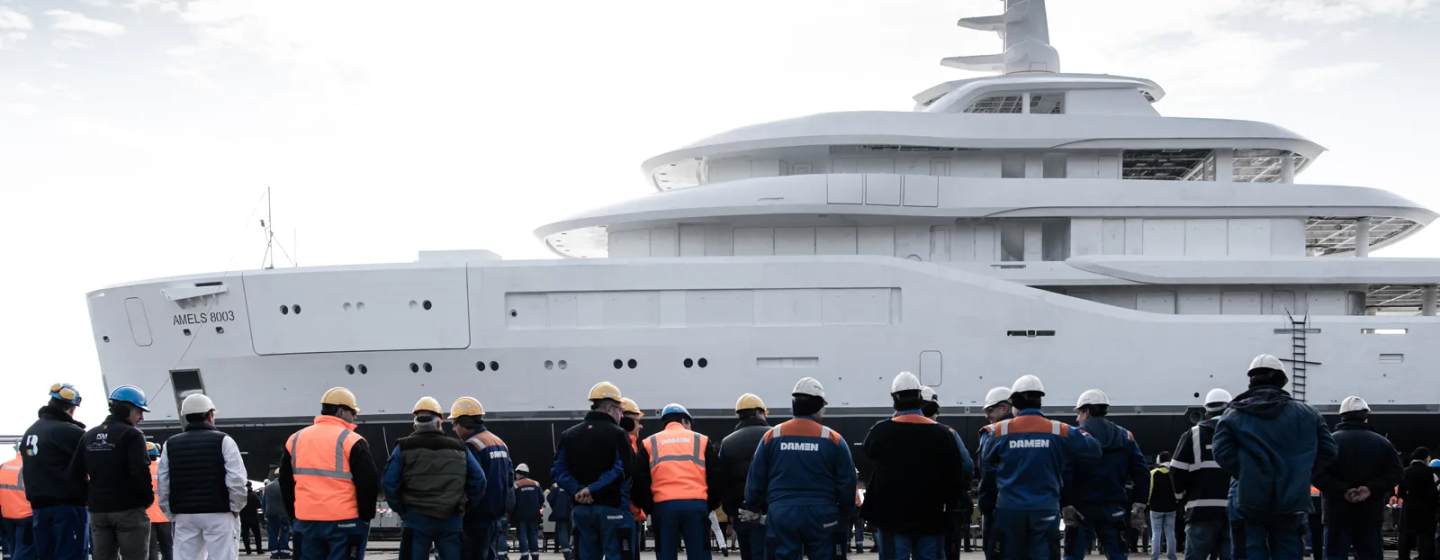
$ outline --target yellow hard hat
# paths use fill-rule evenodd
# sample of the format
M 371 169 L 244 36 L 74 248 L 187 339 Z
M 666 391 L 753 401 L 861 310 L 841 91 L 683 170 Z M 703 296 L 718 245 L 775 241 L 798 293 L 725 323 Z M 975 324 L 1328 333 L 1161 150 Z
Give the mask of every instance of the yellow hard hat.
M 632 399 L 626 397 L 621 399 L 622 409 L 623 413 L 635 414 L 643 418 L 645 415 L 636 402 Z
M 484 416 L 485 412 L 482 404 L 475 398 L 468 396 L 462 396 L 455 401 L 452 405 L 449 417 L 452 421 L 465 416 Z
M 621 402 L 622 396 L 618 387 L 609 382 L 601 382 L 594 385 L 589 391 L 588 400 L 594 401 L 601 400 L 609 400 Z
M 426 396 L 419 399 L 412 410 L 412 414 L 426 412 L 443 417 L 444 412 L 439 403 L 434 397 Z
M 768 414 L 768 410 L 760 397 L 751 393 L 745 393 L 740 396 L 735 406 L 735 412 L 754 409 L 758 409 Z
M 321 403 L 325 405 L 332 405 L 343 406 L 349 408 L 357 413 L 359 412 L 358 403 L 354 394 L 349 390 L 343 387 L 335 387 L 326 391 L 322 396 Z

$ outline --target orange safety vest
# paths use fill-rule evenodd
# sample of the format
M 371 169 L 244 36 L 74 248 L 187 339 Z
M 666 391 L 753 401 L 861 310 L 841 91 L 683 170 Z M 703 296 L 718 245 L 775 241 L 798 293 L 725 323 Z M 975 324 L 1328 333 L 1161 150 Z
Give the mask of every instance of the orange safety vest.
M 671 422 L 660 432 L 646 439 L 645 446 L 650 458 L 651 487 L 654 503 L 676 500 L 707 500 L 705 451 L 708 447 L 708 437 L 687 429 L 678 422 Z
M 149 466 L 152 488 L 155 492 L 155 496 L 152 501 L 152 504 L 147 508 L 146 512 L 152 524 L 158 524 L 169 523 L 170 521 L 164 514 L 160 508 L 158 497 L 158 462 L 152 461 Z
M 15 520 L 30 518 L 32 514 L 31 506 L 26 498 L 22 472 L 23 456 L 17 455 L 16 457 L 0 466 L 0 515 L 5 519 Z
M 350 520 L 360 517 L 356 492 L 350 468 L 350 455 L 353 447 L 364 438 L 354 432 L 355 425 L 333 416 L 316 416 L 313 425 L 300 430 L 289 438 L 285 447 L 290 455 L 295 484 L 295 520 L 324 522 Z
M 631 501 L 629 508 L 635 521 L 640 522 L 644 522 L 646 519 L 646 513 L 637 506 Z M 632 431 L 628 435 L 632 451 L 632 455 L 638 451 L 638 435 Z

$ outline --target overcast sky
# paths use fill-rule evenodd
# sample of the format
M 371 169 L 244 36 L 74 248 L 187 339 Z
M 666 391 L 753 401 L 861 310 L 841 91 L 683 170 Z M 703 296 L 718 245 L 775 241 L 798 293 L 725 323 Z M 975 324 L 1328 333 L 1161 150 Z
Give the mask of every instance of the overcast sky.
M 940 57 L 998 51 L 996 36 L 955 28 L 956 18 L 998 12 L 999 0 L 673 0 L 373 3 L 353 1 L 132 0 L 0 1 L 0 240 L 5 265 L 0 276 L 0 434 L 24 431 L 52 380 L 74 381 L 89 399 L 80 418 L 93 424 L 103 416 L 102 387 L 83 294 L 111 284 L 179 274 L 255 268 L 262 262 L 261 197 L 272 186 L 278 235 L 302 265 L 411 261 L 419 250 L 485 248 L 513 259 L 551 258 L 531 230 L 584 209 L 651 192 L 638 168 L 642 159 L 728 128 L 821 111 L 911 109 L 911 95 L 942 81 L 975 75 L 938 66 Z M 1428 0 L 1050 0 L 1051 34 L 1066 71 L 1133 75 L 1157 80 L 1170 95 L 1157 105 L 1163 114 L 1267 120 L 1297 131 L 1331 150 L 1299 178 L 1304 183 L 1378 186 L 1437 209 L 1440 192 L 1432 187 L 1440 69 L 1436 10 Z M 1425 232 L 1382 255 L 1440 257 L 1440 234 Z

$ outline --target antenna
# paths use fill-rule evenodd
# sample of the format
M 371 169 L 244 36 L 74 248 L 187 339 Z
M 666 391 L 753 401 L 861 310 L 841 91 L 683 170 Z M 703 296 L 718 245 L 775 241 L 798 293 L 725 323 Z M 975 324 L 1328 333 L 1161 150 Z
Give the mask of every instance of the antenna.
M 1006 0 L 1004 13 L 997 15 L 964 18 L 958 21 L 958 26 L 968 29 L 998 33 L 1004 45 L 1003 52 L 996 54 L 948 57 L 942 60 L 942 66 L 979 71 L 995 71 L 1007 73 L 1024 72 L 1060 72 L 1058 52 L 1049 44 L 1048 24 L 1045 0 Z
M 262 260 L 261 269 L 270 270 L 274 268 L 275 248 L 279 250 L 293 266 L 298 267 L 298 263 L 285 248 L 282 244 L 276 244 L 275 237 L 273 215 L 273 207 L 271 193 L 271 189 L 268 185 L 265 192 L 266 210 L 266 217 L 260 220 L 260 224 L 265 239 L 266 247 Z M 292 230 L 292 237 L 299 235 Z

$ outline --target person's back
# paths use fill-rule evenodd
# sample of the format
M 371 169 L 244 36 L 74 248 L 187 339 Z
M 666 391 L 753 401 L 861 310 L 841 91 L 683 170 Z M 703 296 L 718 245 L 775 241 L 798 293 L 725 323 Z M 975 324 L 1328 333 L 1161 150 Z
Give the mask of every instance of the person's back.
M 85 431 L 85 425 L 73 419 L 72 414 L 81 402 L 80 393 L 68 384 L 55 384 L 50 389 L 50 400 L 37 414 L 38 418 L 22 436 L 19 453 L 25 456 L 22 473 L 25 483 L 24 495 L 32 507 L 36 557 L 60 560 L 77 560 L 83 558 L 89 530 L 86 516 L 84 487 L 70 483 L 69 469 Z
M 552 478 L 571 495 L 577 504 L 571 516 L 580 539 L 576 543 L 581 560 L 596 560 L 603 555 L 607 560 L 621 560 L 621 531 L 630 526 L 624 490 L 628 485 L 627 476 L 633 467 L 633 453 L 629 436 L 619 425 L 622 412 L 620 389 L 609 382 L 601 382 L 591 387 L 587 397 L 592 406 L 582 422 L 565 430 L 560 436 L 551 470 Z
M 1368 423 L 1369 407 L 1361 398 L 1352 395 L 1341 402 L 1341 422 L 1333 433 L 1339 451 L 1335 460 L 1316 474 L 1314 482 L 1323 495 L 1323 521 L 1326 528 L 1325 541 L 1326 549 L 1336 554 L 1346 554 L 1353 547 L 1360 558 L 1379 555 L 1382 549 L 1381 532 L 1387 502 L 1392 490 L 1401 480 L 1403 471 L 1396 451 L 1388 439 L 1373 430 Z
M 119 557 L 140 557 L 148 551 L 150 536 L 149 518 L 145 511 L 155 499 L 149 476 L 149 458 L 144 434 L 136 427 L 148 410 L 143 392 L 132 386 L 121 386 L 112 391 L 109 399 L 110 413 L 102 424 L 86 432 L 70 466 L 71 483 L 86 489 L 90 516 L 92 555 L 96 560 L 109 560 Z
M 443 432 L 443 411 L 438 401 L 428 396 L 419 399 L 412 410 L 413 434 L 399 439 L 387 463 L 382 481 L 387 501 L 393 510 L 401 514 L 408 537 L 406 544 L 418 555 L 428 556 L 433 545 L 441 560 L 459 560 L 463 552 L 463 514 L 467 504 L 481 500 L 486 487 L 486 480 L 478 462 L 469 452 L 463 442 Z
M 765 525 L 749 519 L 741 520 L 739 511 L 743 503 L 749 468 L 761 440 L 770 428 L 767 420 L 768 410 L 759 396 L 747 393 L 740 396 L 735 407 L 737 423 L 733 431 L 721 440 L 718 453 L 723 484 L 722 501 L 723 511 L 730 520 L 741 554 L 741 560 L 762 560 L 765 556 Z
M 524 476 L 517 477 L 514 483 L 515 491 L 514 505 L 510 515 L 510 525 L 516 528 L 518 547 L 522 560 L 527 560 L 534 555 L 537 559 L 541 551 L 539 547 L 539 532 L 544 500 L 541 487 L 538 482 L 528 477 L 528 466 L 522 464 Z
M 242 527 L 237 524 L 237 516 L 248 503 L 247 475 L 238 446 L 232 437 L 214 428 L 214 405 L 204 394 L 192 394 L 181 403 L 181 413 L 186 422 L 184 432 L 168 439 L 160 457 L 157 476 L 161 507 L 173 520 L 174 548 L 177 558 L 236 558 L 235 542 Z M 258 540 L 258 527 L 253 536 Z
M 874 467 L 873 474 L 869 479 L 862 514 L 866 521 L 884 531 L 922 535 L 942 535 L 946 531 L 946 507 L 958 502 L 963 492 L 962 460 L 952 432 L 946 427 L 915 412 L 880 421 L 872 427 L 862 448 Z
M 1107 417 L 1110 404 L 1107 395 L 1100 389 L 1090 389 L 1080 395 L 1076 407 L 1078 425 L 1100 445 L 1101 457 L 1096 461 L 1078 461 L 1073 466 L 1072 483 L 1065 487 L 1062 494 L 1068 525 L 1075 526 L 1077 538 L 1070 539 L 1066 558 L 1083 558 L 1094 540 L 1098 540 L 1102 551 L 1111 559 L 1123 558 L 1126 549 L 1124 538 L 1130 517 L 1139 514 L 1148 495 L 1149 480 L 1145 460 L 1131 432 L 1111 422 Z M 1172 544 L 1170 554 L 1173 559 L 1175 552 Z
M 1435 475 L 1429 466 L 1430 454 L 1428 448 L 1418 448 L 1413 451 L 1410 464 L 1405 467 L 1398 489 L 1399 496 L 1403 501 L 1402 517 L 1399 544 L 1400 558 L 1408 560 L 1411 547 L 1418 549 L 1420 560 L 1433 560 L 1435 548 L 1436 509 L 1440 498 L 1440 492 L 1437 492 Z
M 1162 452 L 1157 458 L 1157 466 L 1150 471 L 1149 494 L 1146 504 L 1148 509 L 1151 527 L 1152 559 L 1159 558 L 1162 543 L 1168 543 L 1169 558 L 1176 558 L 1177 553 L 1176 514 L 1178 508 L 1175 489 L 1169 464 L 1171 457 L 1169 452 Z

